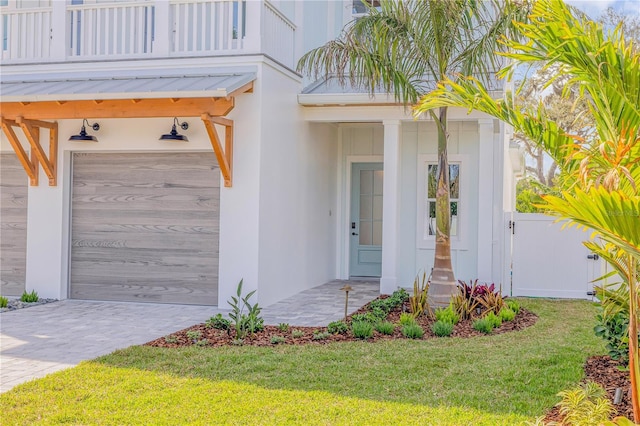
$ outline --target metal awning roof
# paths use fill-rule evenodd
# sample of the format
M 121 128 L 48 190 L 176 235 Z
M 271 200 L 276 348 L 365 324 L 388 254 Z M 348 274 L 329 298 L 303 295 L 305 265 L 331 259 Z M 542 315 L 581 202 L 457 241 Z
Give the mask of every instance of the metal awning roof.
M 256 72 L 254 68 L 247 67 L 242 69 L 227 70 L 223 69 L 195 70 L 143 70 L 119 72 L 95 72 L 19 75 L 3 75 L 0 81 L 0 95 L 3 102 L 27 102 L 50 101 L 133 99 L 154 99 L 180 97 L 181 98 L 226 97 L 256 79 Z

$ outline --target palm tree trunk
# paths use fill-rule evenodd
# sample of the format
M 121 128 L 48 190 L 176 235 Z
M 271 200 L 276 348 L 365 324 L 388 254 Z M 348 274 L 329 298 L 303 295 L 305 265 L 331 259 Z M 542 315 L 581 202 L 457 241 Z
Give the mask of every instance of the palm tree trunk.
M 639 390 L 640 372 L 638 348 L 638 295 L 637 290 L 638 278 L 636 275 L 636 265 L 635 260 L 630 254 L 626 254 L 627 258 L 629 281 L 629 331 L 629 363 L 630 377 L 632 396 L 632 403 L 634 422 L 637 423 L 640 421 L 640 399 Z
M 438 138 L 438 172 L 436 195 L 436 225 L 434 266 L 429 289 L 429 302 L 432 307 L 445 306 L 449 304 L 451 296 L 456 292 L 457 288 L 451 261 L 450 222 L 451 218 L 450 209 L 450 185 L 449 166 L 447 154 L 447 143 L 448 139 L 447 126 L 447 107 L 441 107 L 437 118 Z

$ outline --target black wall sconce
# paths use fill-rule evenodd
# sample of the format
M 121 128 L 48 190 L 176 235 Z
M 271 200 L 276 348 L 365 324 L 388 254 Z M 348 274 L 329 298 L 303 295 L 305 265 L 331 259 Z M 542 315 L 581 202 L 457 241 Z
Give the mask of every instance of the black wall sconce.
M 179 134 L 177 131 L 178 124 L 183 130 L 187 130 L 189 126 L 187 122 L 180 123 L 176 116 L 174 119 L 174 123 L 171 132 L 167 134 L 163 134 L 159 139 L 160 140 L 186 141 L 189 139 L 184 135 Z
M 76 135 L 72 135 L 69 139 L 69 141 L 92 141 L 96 142 L 98 141 L 96 137 L 92 135 L 86 133 L 85 123 L 95 131 L 97 131 L 100 129 L 100 125 L 97 123 L 89 124 L 88 120 L 83 118 L 83 122 L 80 133 Z

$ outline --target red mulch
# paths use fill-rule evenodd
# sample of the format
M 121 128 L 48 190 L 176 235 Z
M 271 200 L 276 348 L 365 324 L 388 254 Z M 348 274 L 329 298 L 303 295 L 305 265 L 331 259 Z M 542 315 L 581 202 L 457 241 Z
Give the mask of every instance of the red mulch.
M 622 401 L 620 405 L 613 405 L 616 411 L 613 417 L 622 416 L 632 419 L 633 415 L 630 397 L 630 383 L 628 370 L 621 370 L 624 366 L 618 361 L 613 360 L 608 356 L 593 356 L 588 359 L 584 366 L 585 372 L 585 377 L 584 381 L 592 381 L 601 385 L 607 392 L 609 399 L 613 402 L 615 392 L 616 388 L 623 388 Z M 545 415 L 545 421 L 555 421 L 561 423 L 563 418 L 556 406 Z

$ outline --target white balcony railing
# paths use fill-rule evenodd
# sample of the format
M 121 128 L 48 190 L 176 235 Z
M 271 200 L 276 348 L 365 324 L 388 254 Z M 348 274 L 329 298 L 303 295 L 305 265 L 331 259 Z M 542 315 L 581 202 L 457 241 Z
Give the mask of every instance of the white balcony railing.
M 81 60 L 94 60 L 201 55 L 266 54 L 290 68 L 294 67 L 295 25 L 268 1 L 224 0 L 132 0 L 128 2 L 116 2 L 80 5 L 68 5 L 61 1 L 53 1 L 51 7 L 25 9 L 0 7 L 0 32 L 3 36 L 2 57 L 3 63 L 55 62 Z

